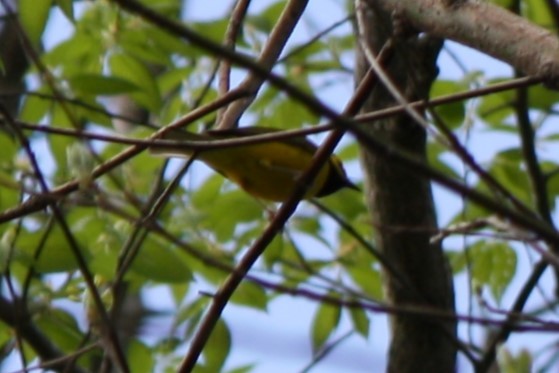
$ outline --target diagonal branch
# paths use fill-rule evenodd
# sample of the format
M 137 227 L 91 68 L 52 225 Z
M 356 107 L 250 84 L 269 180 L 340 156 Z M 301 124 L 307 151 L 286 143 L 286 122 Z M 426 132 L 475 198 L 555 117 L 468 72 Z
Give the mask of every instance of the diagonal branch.
M 538 26 L 519 16 L 493 3 L 481 1 L 457 1 L 452 4 L 438 0 L 366 0 L 373 7 L 379 7 L 389 13 L 395 13 L 401 16 L 414 27 L 419 30 L 441 38 L 452 40 L 478 50 L 511 65 L 525 74 L 544 78 L 550 86 L 559 87 L 559 39 L 551 32 Z

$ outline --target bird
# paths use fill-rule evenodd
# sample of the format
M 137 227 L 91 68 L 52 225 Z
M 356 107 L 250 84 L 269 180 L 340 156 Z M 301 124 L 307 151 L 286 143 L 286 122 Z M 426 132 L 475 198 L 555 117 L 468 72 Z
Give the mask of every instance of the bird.
M 178 145 L 150 145 L 149 152 L 154 155 L 187 158 L 193 156 L 239 186 L 249 194 L 259 199 L 277 202 L 284 202 L 293 194 L 298 178 L 309 168 L 318 147 L 305 137 L 298 137 L 234 146 L 193 149 L 192 145 L 179 143 L 180 141 L 197 142 L 207 142 L 244 138 L 257 135 L 279 133 L 279 129 L 268 127 L 251 126 L 220 130 L 211 130 L 200 133 L 194 133 L 176 129 L 167 131 L 160 139 L 178 141 Z M 307 186 L 303 199 L 327 196 L 343 188 L 360 189 L 348 179 L 341 160 L 336 155 L 331 155 L 321 168 L 312 182 Z

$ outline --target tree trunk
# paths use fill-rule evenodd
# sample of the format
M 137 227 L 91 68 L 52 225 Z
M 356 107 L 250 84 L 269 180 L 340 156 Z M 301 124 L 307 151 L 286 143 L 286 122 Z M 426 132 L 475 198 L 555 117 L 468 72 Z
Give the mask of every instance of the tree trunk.
M 393 163 L 362 146 L 361 158 L 366 180 L 366 197 L 376 231 L 376 242 L 379 249 L 392 264 L 399 276 L 385 270 L 384 275 L 388 301 L 395 307 L 434 307 L 450 312 L 454 312 L 454 298 L 451 273 L 440 244 L 430 244 L 430 238 L 437 228 L 435 212 L 430 182 L 408 168 Z M 456 345 L 456 323 L 438 319 L 433 316 L 413 316 L 395 313 L 391 318 L 392 339 L 389 351 L 388 371 L 401 373 L 410 372 L 451 372 L 455 371 Z M 401 40 L 396 40 L 395 52 L 384 70 L 407 100 L 412 101 L 428 97 L 430 87 L 437 74 L 435 63 L 442 41 L 418 35 Z M 419 158 L 426 159 L 426 135 L 424 129 L 407 115 L 400 115 L 363 125 L 370 135 L 415 155 Z M 361 32 L 367 40 L 361 40 L 376 55 L 384 44 L 394 33 L 391 15 L 380 10 L 370 10 L 362 1 L 359 9 L 361 20 Z M 398 104 L 391 94 L 379 84 L 372 92 L 362 112 L 378 110 Z M 356 68 L 356 81 L 360 80 L 369 68 L 363 49 L 358 47 Z

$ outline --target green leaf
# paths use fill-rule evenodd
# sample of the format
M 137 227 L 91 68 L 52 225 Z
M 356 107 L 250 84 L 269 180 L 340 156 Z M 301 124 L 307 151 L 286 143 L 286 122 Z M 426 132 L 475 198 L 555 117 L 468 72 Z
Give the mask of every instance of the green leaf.
M 184 82 L 184 80 L 196 71 L 191 67 L 184 67 L 182 68 L 174 68 L 168 71 L 163 72 L 162 74 L 158 76 L 158 86 L 161 94 L 165 95 L 172 94 L 178 90 Z
M 488 170 L 490 174 L 514 195 L 528 205 L 533 203 L 531 184 L 527 173 L 522 165 L 523 158 L 520 149 L 515 148 L 511 149 L 505 150 L 494 156 L 491 165 Z M 484 191 L 488 189 L 484 183 L 480 189 Z
M 515 2 L 515 0 L 491 0 L 490 2 L 494 4 L 498 5 L 504 8 L 509 9 Z
M 481 241 L 473 245 L 469 250 L 469 255 L 472 261 L 471 269 L 472 271 L 472 280 L 481 285 L 488 285 L 494 298 L 499 302 L 504 292 L 512 280 L 516 272 L 517 260 L 516 252 L 511 247 L 504 243 Z
M 190 199 L 191 199 L 193 206 L 199 209 L 204 210 L 216 200 L 220 194 L 221 189 L 224 182 L 224 178 L 217 174 L 213 174 L 205 180 L 203 184 L 196 189 L 192 191 Z
M 447 147 L 438 142 L 433 142 L 429 144 L 428 151 L 428 161 L 429 165 L 444 173 L 449 177 L 459 179 L 459 175 L 457 174 L 455 170 L 452 166 L 448 165 L 445 159 L 445 155 L 449 155 L 450 153 Z
M 207 21 L 193 23 L 192 25 L 193 29 L 205 37 L 216 42 L 222 42 L 229 24 L 229 19 L 225 18 L 218 18 L 220 19 Z
M 523 1 L 522 4 L 523 15 L 531 21 L 536 24 L 546 28 L 550 27 L 550 25 L 554 25 L 555 21 L 549 8 L 548 3 L 544 0 L 532 0 L 528 1 Z
M 255 366 L 254 364 L 249 364 L 242 366 L 229 370 L 227 373 L 249 373 L 254 370 Z
M 50 100 L 46 98 L 39 97 L 34 95 L 26 95 L 23 100 L 21 111 L 19 117 L 20 120 L 31 123 L 36 123 L 40 122 L 43 117 L 47 114 L 52 104 Z M 44 89 L 40 89 L 37 93 L 49 93 Z
M 315 123 L 318 119 L 317 115 L 312 112 L 303 105 L 287 96 L 280 95 L 273 106 L 268 108 L 268 110 L 273 110 L 275 115 L 267 117 L 267 126 L 286 129 L 295 129 L 300 128 L 307 124 Z M 303 79 L 293 79 L 299 84 L 303 83 Z
M 18 12 L 20 21 L 27 35 L 34 46 L 39 45 L 41 39 L 48 19 L 52 2 L 51 0 L 20 0 L 18 3 Z
M 153 355 L 153 351 L 149 347 L 137 340 L 132 339 L 127 347 L 127 352 L 129 367 L 131 372 L 144 373 L 150 373 L 154 371 L 155 365 L 155 360 Z
M 160 242 L 154 239 L 148 238 L 134 261 L 131 268 L 135 273 L 140 274 L 146 278 L 157 282 L 170 283 L 179 283 L 189 281 L 193 278 L 191 271 L 177 251 L 172 251 L 167 242 Z
M 69 21 L 73 23 L 75 22 L 73 4 L 74 0 L 54 0 L 55 2 L 60 8 Z
M 90 34 L 78 33 L 57 45 L 42 56 L 45 64 L 51 67 L 61 67 L 63 71 L 62 77 L 66 77 L 87 72 L 92 72 L 100 74 L 102 71 L 102 65 L 99 56 L 105 55 L 106 51 L 102 46 L 102 41 L 98 34 Z
M 319 305 L 311 326 L 312 336 L 312 343 L 313 353 L 315 353 L 324 346 L 328 339 L 336 329 L 340 320 L 341 311 L 339 306 L 326 303 L 323 303 Z
M 146 152 L 143 153 L 136 156 L 133 159 L 126 163 L 122 169 L 122 177 L 129 191 L 133 191 L 139 195 L 145 195 L 151 192 L 155 178 L 159 175 L 161 166 L 161 158 L 155 157 Z
M 533 364 L 533 358 L 531 353 L 527 349 L 522 349 L 515 357 L 506 347 L 502 347 L 498 352 L 498 367 L 502 373 L 529 373 L 533 372 L 532 366 Z M 541 370 L 542 372 L 548 370 Z
M 465 101 L 458 101 L 443 105 L 439 105 L 435 108 L 435 112 L 440 116 L 444 123 L 452 129 L 456 128 L 464 122 L 465 114 Z M 453 94 L 460 91 L 465 91 L 468 87 L 458 81 L 444 80 L 438 80 L 432 85 L 430 98 L 432 99 L 438 97 Z
M 139 90 L 129 95 L 138 103 L 149 110 L 157 112 L 161 108 L 162 100 L 154 74 L 148 69 L 144 63 L 128 55 L 115 53 L 110 58 L 109 64 L 112 72 L 115 76 L 123 79 L 137 86 Z
M 549 111 L 559 100 L 559 92 L 549 89 L 542 85 L 534 85 L 528 89 L 528 97 L 530 109 L 540 109 L 544 111 Z
M 69 313 L 61 309 L 51 308 L 35 315 L 34 320 L 36 324 L 49 338 L 54 344 L 64 351 L 75 351 L 76 346 L 83 342 L 84 337 L 80 331 L 76 319 Z M 84 360 L 97 354 L 86 353 L 87 354 L 80 359 Z
M 257 14 L 253 16 L 247 17 L 247 23 L 253 27 L 267 34 L 270 32 L 276 23 L 286 5 L 286 1 L 278 1 L 276 2 L 272 2 L 268 7 Z
M 175 325 L 178 326 L 182 324 L 187 322 L 191 324 L 191 328 L 194 328 L 203 315 L 206 308 L 211 299 L 210 297 L 199 297 L 191 302 L 184 305 L 179 308 L 174 321 Z M 192 330 L 187 328 L 185 336 L 190 338 Z
M 262 215 L 262 207 L 258 202 L 241 190 L 234 190 L 229 192 L 221 193 L 217 199 L 212 204 L 205 206 L 206 217 L 204 221 L 204 225 L 215 233 L 218 240 L 222 242 L 226 242 L 231 241 L 234 237 L 235 228 L 241 223 L 253 221 L 259 219 Z
M 338 215 L 347 221 L 352 222 L 367 211 L 366 206 L 363 202 L 363 192 L 345 188 L 337 192 L 321 199 L 321 202 Z
M 365 338 L 367 338 L 369 334 L 369 330 L 370 324 L 369 318 L 364 310 L 360 308 L 353 307 L 349 309 L 352 322 L 355 330 L 361 335 Z
M 453 274 L 457 274 L 465 270 L 466 268 L 467 263 L 466 261 L 466 257 L 463 252 L 453 251 L 446 251 L 445 253 L 452 269 Z
M 66 136 L 58 136 L 50 135 L 46 137 L 47 141 L 48 147 L 55 160 L 56 172 L 55 177 L 57 181 L 61 182 L 69 180 L 71 176 L 66 166 L 67 162 L 67 149 L 78 140 L 72 137 Z M 66 111 L 58 104 L 53 104 L 50 114 L 52 117 L 52 123 L 56 123 L 57 127 L 62 128 L 73 128 L 73 127 Z
M 505 119 L 509 118 L 513 113 L 513 93 L 510 91 L 505 91 L 482 97 L 479 105 L 477 106 L 478 114 L 487 124 L 494 126 L 504 124 Z M 490 83 L 498 83 L 503 80 L 495 80 Z
M 374 299 L 379 299 L 379 300 L 384 298 L 384 293 L 382 287 L 382 279 L 380 273 L 371 266 L 366 267 L 361 265 L 355 265 L 348 269 L 348 272 L 352 279 L 360 286 L 361 290 Z
M 299 231 L 315 237 L 319 235 L 321 229 L 321 225 L 318 220 L 317 216 L 296 216 L 291 219 L 291 225 Z
M 13 158 L 17 152 L 18 148 L 14 139 L 8 135 L 5 131 L 0 131 L 0 149 L 2 149 L 2 152 L 0 152 L 0 167 L 4 167 L 8 168 L 7 166 L 13 162 Z
M 270 244 L 266 248 L 262 256 L 265 265 L 269 269 L 281 258 L 283 251 L 284 245 L 290 245 L 290 243 L 285 241 L 282 235 L 276 235 Z
M 139 87 L 132 83 L 124 79 L 115 77 L 110 77 L 94 74 L 80 74 L 74 76 L 69 79 L 69 83 L 73 88 L 75 92 L 96 95 L 115 95 L 137 91 Z
M 55 227 L 49 232 L 42 231 L 30 232 L 20 235 L 16 243 L 16 250 L 14 259 L 26 266 L 34 265 L 34 270 L 39 273 L 51 273 L 67 271 L 71 271 L 77 269 L 77 263 L 73 253 L 65 237 L 60 228 Z M 40 249 L 40 256 L 35 260 L 34 258 Z M 43 237 L 47 233 L 47 237 L 42 245 Z M 83 256 L 88 257 L 87 253 L 82 251 Z
M 231 347 L 231 337 L 229 329 L 223 320 L 220 319 L 215 326 L 203 351 L 206 363 L 206 367 L 213 371 L 217 372 L 221 371 L 226 359 L 229 354 Z
M 266 311 L 267 307 L 268 298 L 264 289 L 260 286 L 252 282 L 245 282 L 247 281 L 241 283 L 235 291 L 231 298 L 231 302 Z
M 16 206 L 20 201 L 21 190 L 20 184 L 14 179 L 12 175 L 0 171 L 0 185 L 3 185 L 0 189 L 0 211 L 5 211 L 9 208 Z M 0 156 L 0 165 L 2 162 L 2 156 Z

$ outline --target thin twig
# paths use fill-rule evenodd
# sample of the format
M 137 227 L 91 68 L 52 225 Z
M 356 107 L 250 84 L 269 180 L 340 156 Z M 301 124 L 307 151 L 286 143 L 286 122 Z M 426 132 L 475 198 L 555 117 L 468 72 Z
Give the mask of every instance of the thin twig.
M 91 295 L 96 310 L 100 318 L 100 328 L 105 339 L 108 343 L 108 351 L 116 366 L 124 373 L 129 372 L 128 364 L 117 337 L 116 332 L 111 323 L 103 302 L 94 281 L 93 276 L 88 267 L 79 245 L 66 220 L 64 215 L 56 202 L 51 202 L 47 205 L 53 213 L 54 218 L 62 230 L 86 284 L 88 290 Z M 0 105 L 0 111 L 3 115 L 6 121 L 22 146 L 30 162 L 36 178 L 43 193 L 49 194 L 50 190 L 29 142 L 19 127 L 14 123 L 8 110 L 2 105 Z
M 289 0 L 282 12 L 271 33 L 257 61 L 257 65 L 267 73 L 271 72 L 286 44 L 289 37 L 298 23 L 309 0 Z M 225 129 L 235 127 L 241 115 L 252 102 L 256 96 L 257 93 L 268 77 L 250 68 L 250 74 L 239 84 L 239 88 L 251 93 L 251 96 L 233 103 L 226 110 L 218 126 L 219 129 Z

